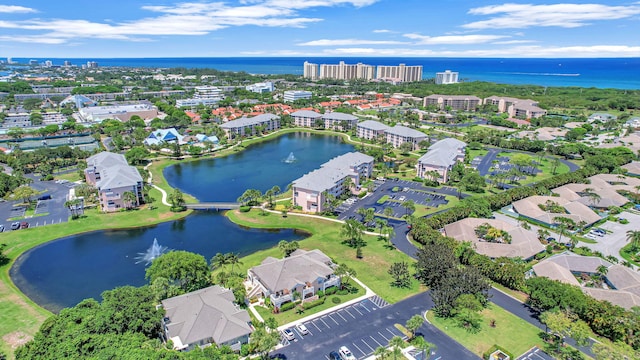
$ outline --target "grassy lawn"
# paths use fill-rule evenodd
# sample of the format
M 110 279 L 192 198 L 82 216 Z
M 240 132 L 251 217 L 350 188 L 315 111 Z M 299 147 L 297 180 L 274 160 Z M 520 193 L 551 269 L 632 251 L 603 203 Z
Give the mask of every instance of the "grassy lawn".
M 475 354 L 480 356 L 494 344 L 500 345 L 517 357 L 536 345 L 543 349 L 543 342 L 539 335 L 541 330 L 516 316 L 491 303 L 489 307 L 481 312 L 482 318 L 482 322 L 480 331 L 474 334 L 461 327 L 459 327 L 454 319 L 437 318 L 433 312 L 429 312 L 427 315 L 428 320 L 435 326 L 460 343 Z M 495 320 L 495 327 L 491 327 L 489 324 L 491 320 Z
M 293 228 L 305 231 L 313 235 L 300 242 L 300 247 L 309 250 L 318 248 L 337 263 L 345 263 L 356 271 L 356 277 L 388 302 L 393 303 L 425 290 L 417 281 L 413 281 L 412 286 L 406 289 L 399 289 L 390 286 L 392 278 L 387 272 L 392 263 L 401 261 L 413 263 L 413 259 L 401 252 L 387 247 L 387 241 L 379 239 L 375 236 L 365 236 L 366 246 L 362 248 L 363 258 L 357 260 L 355 250 L 342 243 L 344 237 L 340 235 L 342 224 L 328 220 L 298 216 L 291 214 L 284 218 L 279 214 L 267 213 L 267 216 L 262 216 L 256 209 L 246 213 L 236 211 L 227 211 L 227 216 L 234 222 L 240 225 L 261 228 Z M 245 271 L 249 268 L 260 264 L 262 260 L 268 256 L 282 258 L 282 253 L 275 247 L 270 249 L 257 252 L 247 256 L 242 259 L 241 271 Z
M 620 255 L 626 260 L 633 264 L 633 265 L 640 266 L 640 264 L 636 259 L 636 254 L 633 250 L 633 245 L 634 244 L 630 243 L 626 245 L 620 250 Z
M 340 304 L 356 298 L 365 294 L 365 290 L 356 283 L 350 280 L 350 284 L 358 289 L 358 293 L 350 293 L 346 295 L 339 295 L 335 294 L 326 296 L 325 304 L 320 305 L 304 311 L 302 314 L 298 314 L 295 308 L 287 311 L 276 314 L 272 313 L 271 309 L 259 306 L 254 307 L 262 317 L 264 319 L 271 317 L 275 318 L 280 326 L 291 322 L 336 306 Z M 337 304 L 333 303 L 332 299 L 336 297 L 342 300 Z
M 536 176 L 527 176 L 527 179 L 523 180 L 518 183 L 521 185 L 526 185 L 535 182 L 541 181 L 554 176 L 552 172 L 553 170 L 552 160 L 545 158 L 542 161 L 540 169 L 542 172 L 537 174 Z M 556 174 L 563 174 L 569 172 L 569 168 L 565 163 L 560 163 L 556 169 Z
M 57 180 L 67 180 L 71 182 L 74 182 L 80 180 L 85 180 L 79 176 L 78 172 L 70 172 L 72 173 L 58 174 L 54 174 L 54 178 Z
M 422 217 L 440 210 L 447 209 L 455 206 L 459 204 L 460 200 L 456 196 L 446 195 L 445 198 L 449 202 L 445 205 L 441 205 L 436 208 L 418 205 L 416 205 L 416 209 L 413 215 L 416 217 Z
M 9 270 L 16 258 L 25 251 L 45 242 L 75 234 L 104 229 L 109 229 L 146 226 L 184 217 L 191 212 L 175 213 L 169 212 L 167 207 L 159 203 L 160 193 L 154 189 L 150 191 L 154 198 L 159 199 L 152 211 L 145 207 L 137 210 L 107 214 L 101 214 L 95 209 L 87 210 L 84 218 L 63 223 L 33 228 L 2 234 L 2 243 L 7 245 L 5 253 L 12 261 L 0 269 L 0 350 L 12 355 L 14 347 L 35 334 L 43 321 L 51 315 L 47 310 L 41 308 L 20 292 L 10 279 Z
M 469 155 L 469 159 L 472 160 L 477 157 L 484 157 L 488 152 L 489 151 L 485 149 L 481 149 L 479 150 L 470 150 L 468 151 Z

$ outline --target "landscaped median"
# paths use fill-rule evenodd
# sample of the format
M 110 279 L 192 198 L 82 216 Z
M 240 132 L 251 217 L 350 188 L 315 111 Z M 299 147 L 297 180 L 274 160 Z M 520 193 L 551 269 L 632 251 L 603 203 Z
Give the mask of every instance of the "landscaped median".
M 433 311 L 429 311 L 426 317 L 428 321 L 478 356 L 482 357 L 484 353 L 494 345 L 498 345 L 511 353 L 517 357 L 530 349 L 534 346 L 544 348 L 544 343 L 539 335 L 541 330 L 522 319 L 491 303 L 487 308 L 481 311 L 482 322 L 478 332 L 470 332 L 465 328 L 460 326 L 455 318 L 444 318 L 436 317 Z
M 157 201 L 151 211 L 145 206 L 140 209 L 104 214 L 95 209 L 85 210 L 85 217 L 64 223 L 31 228 L 1 234 L 0 243 L 6 244 L 5 253 L 12 261 L 0 269 L 0 350 L 12 354 L 15 347 L 27 340 L 36 333 L 42 322 L 52 314 L 34 303 L 20 291 L 12 282 L 9 276 L 9 270 L 15 260 L 24 252 L 43 243 L 60 238 L 81 233 L 106 229 L 114 229 L 129 228 L 152 225 L 185 217 L 191 212 L 171 213 L 168 208 L 159 202 L 160 194 L 157 190 L 153 189 L 149 192 Z
M 264 216 L 260 211 L 254 210 L 245 213 L 235 210 L 226 213 L 230 220 L 240 225 L 256 228 L 290 228 L 302 230 L 312 235 L 300 242 L 300 247 L 309 250 L 318 249 L 334 260 L 337 264 L 345 264 L 356 271 L 356 277 L 378 295 L 388 302 L 393 303 L 426 290 L 416 280 L 412 281 L 410 288 L 396 288 L 391 286 L 392 278 L 388 271 L 392 263 L 401 262 L 414 263 L 414 260 L 402 252 L 386 247 L 388 243 L 385 237 L 382 241 L 375 236 L 364 236 L 367 245 L 362 248 L 363 259 L 356 259 L 356 250 L 342 243 L 346 238 L 340 235 L 342 223 L 315 217 L 302 216 L 290 213 L 285 217 L 279 214 L 266 212 Z M 242 267 L 244 271 L 253 266 L 259 265 L 267 256 L 282 258 L 283 254 L 276 247 L 248 255 L 242 259 L 243 263 Z

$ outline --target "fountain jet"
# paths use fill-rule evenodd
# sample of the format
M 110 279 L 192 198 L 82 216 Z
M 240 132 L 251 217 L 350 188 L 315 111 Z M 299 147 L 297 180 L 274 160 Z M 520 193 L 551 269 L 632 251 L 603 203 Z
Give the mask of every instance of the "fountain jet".
M 139 256 L 136 257 L 136 264 L 143 263 L 148 266 L 153 260 L 167 251 L 167 247 L 159 245 L 155 237 L 153 243 L 147 251 L 142 253 L 138 253 Z

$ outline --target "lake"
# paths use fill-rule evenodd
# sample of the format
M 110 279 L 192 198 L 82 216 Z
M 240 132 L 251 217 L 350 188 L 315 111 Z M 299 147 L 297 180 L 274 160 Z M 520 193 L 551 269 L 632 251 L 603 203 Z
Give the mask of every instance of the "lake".
M 218 212 L 197 212 L 184 219 L 136 229 L 108 230 L 76 235 L 49 242 L 28 251 L 18 258 L 10 273 L 13 281 L 21 291 L 39 305 L 53 312 L 76 304 L 83 299 L 92 297 L 98 299 L 103 291 L 126 285 L 140 286 L 146 283 L 144 277 L 146 264 L 136 258 L 148 250 L 156 238 L 159 245 L 175 250 L 184 250 L 201 254 L 208 260 L 216 254 L 234 252 L 242 256 L 275 246 L 280 240 L 302 240 L 306 234 L 292 230 L 268 230 L 252 229 L 235 225 Z M 353 150 L 353 146 L 343 143 L 338 137 L 324 136 L 312 136 L 307 133 L 295 133 L 281 136 L 273 140 L 251 146 L 242 152 L 223 158 L 202 160 L 175 165 L 164 170 L 171 185 L 197 197 L 201 201 L 234 201 L 248 188 L 256 188 L 263 191 L 277 184 L 284 190 L 289 183 L 333 157 Z M 292 151 L 297 160 L 292 163 L 283 162 Z

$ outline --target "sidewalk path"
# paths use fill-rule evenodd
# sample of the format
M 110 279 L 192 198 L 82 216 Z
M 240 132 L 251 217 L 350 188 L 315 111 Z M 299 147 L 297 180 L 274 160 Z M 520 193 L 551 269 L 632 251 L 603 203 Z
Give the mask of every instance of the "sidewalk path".
M 171 205 L 167 200 L 167 194 L 165 190 L 152 183 L 152 172 L 148 170 L 149 176 L 148 181 L 147 181 L 150 185 L 156 189 L 162 194 L 162 198 L 161 200 L 164 205 L 170 207 Z M 146 171 L 151 164 L 152 166 L 152 162 L 151 162 L 145 166 L 144 168 Z

